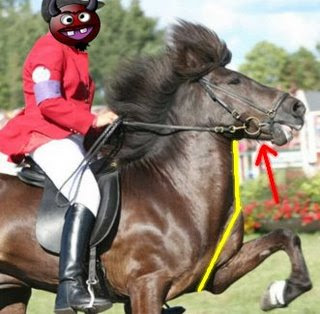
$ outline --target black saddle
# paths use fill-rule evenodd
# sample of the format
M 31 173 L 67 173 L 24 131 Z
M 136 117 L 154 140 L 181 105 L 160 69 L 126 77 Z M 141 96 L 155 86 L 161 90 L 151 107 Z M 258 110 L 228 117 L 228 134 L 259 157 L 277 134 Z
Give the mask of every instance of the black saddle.
M 20 180 L 30 185 L 31 185 L 35 186 L 44 188 L 46 178 L 47 176 L 46 175 L 40 167 L 34 162 L 32 158 L 28 157 L 26 157 L 23 164 L 23 167 L 19 173 L 18 171 L 18 176 Z
M 69 205 L 66 198 L 60 194 L 57 196 L 58 190 L 52 182 L 35 162 L 28 156 L 25 161 L 25 165 L 22 170 L 18 173 L 18 177 L 25 183 L 44 188 L 44 191 L 37 217 L 36 232 L 37 239 L 41 246 L 50 252 L 59 254 L 62 231 L 64 223 L 64 218 Z M 92 233 L 90 243 L 91 247 L 95 247 L 103 241 L 109 233 L 116 219 L 120 206 L 120 186 L 119 173 L 115 163 L 106 162 L 106 160 L 101 159 L 89 165 L 95 175 L 100 188 L 101 198 L 101 202 L 94 229 Z

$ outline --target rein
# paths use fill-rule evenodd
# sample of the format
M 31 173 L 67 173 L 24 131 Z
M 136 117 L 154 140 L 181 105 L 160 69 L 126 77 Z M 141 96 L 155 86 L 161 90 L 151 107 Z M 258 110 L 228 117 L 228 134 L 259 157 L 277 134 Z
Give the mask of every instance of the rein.
M 71 205 L 74 200 L 77 196 L 79 191 L 80 184 L 85 170 L 89 166 L 93 159 L 97 156 L 101 149 L 105 144 L 111 137 L 121 124 L 123 119 L 119 118 L 111 124 L 107 126 L 98 138 L 93 144 L 90 148 L 85 155 L 83 159 L 71 175 L 67 178 L 58 191 L 56 195 L 55 200 L 57 206 L 62 207 L 69 205 Z M 76 175 L 77 175 L 78 171 L 81 171 L 79 180 L 73 198 L 65 203 L 61 203 L 59 200 L 59 196 L 62 195 L 62 190 L 65 185 Z M 110 152 L 106 158 L 107 159 L 114 157 L 117 154 L 121 147 L 121 143 L 118 143 L 115 148 Z
M 222 134 L 227 133 L 232 134 L 242 130 L 249 135 L 255 136 L 261 133 L 261 127 L 267 124 L 273 124 L 277 111 L 289 95 L 288 93 L 282 93 L 281 97 L 277 99 L 270 110 L 266 110 L 258 106 L 249 100 L 243 97 L 241 97 L 212 83 L 208 79 L 201 78 L 198 83 L 203 87 L 213 102 L 217 102 L 220 106 L 230 113 L 235 120 L 242 122 L 242 126 L 230 125 L 229 126 L 221 125 L 210 127 L 172 125 L 140 122 L 136 121 L 127 121 L 120 117 L 105 129 L 89 150 L 80 164 L 77 168 L 65 182 L 59 190 L 56 197 L 56 201 L 58 204 L 58 197 L 65 184 L 83 167 L 81 175 L 82 176 L 86 167 L 88 167 L 93 158 L 98 154 L 100 150 L 111 137 L 116 130 L 123 125 L 154 133 L 155 130 L 164 129 L 173 131 L 169 133 L 162 133 L 158 132 L 155 134 L 165 136 L 170 135 L 174 132 L 188 131 L 207 132 Z M 265 114 L 268 119 L 266 122 L 262 122 L 257 118 L 253 116 L 245 117 L 244 113 L 240 114 L 237 110 L 230 105 L 226 103 L 217 96 L 214 89 L 221 92 L 227 96 L 246 104 Z M 109 155 L 108 157 L 116 155 L 121 147 L 120 143 Z M 256 130 L 252 131 L 252 123 Z M 79 185 L 76 190 L 76 196 L 78 192 Z
M 159 124 L 151 123 L 137 122 L 123 121 L 122 124 L 126 126 L 134 127 L 146 130 L 153 129 L 166 129 L 174 131 L 192 131 L 203 132 L 226 133 L 234 133 L 239 130 L 244 130 L 248 127 L 244 125 L 242 126 L 223 126 L 207 127 L 187 126 L 175 125 Z M 170 135 L 168 134 L 162 133 L 161 135 Z

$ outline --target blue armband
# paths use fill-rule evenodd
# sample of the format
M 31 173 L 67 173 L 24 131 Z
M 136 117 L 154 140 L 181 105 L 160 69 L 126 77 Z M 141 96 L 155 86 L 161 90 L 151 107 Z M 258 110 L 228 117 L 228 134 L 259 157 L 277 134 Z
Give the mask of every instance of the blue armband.
M 61 82 L 59 81 L 52 80 L 49 80 L 40 82 L 34 84 L 34 92 L 36 100 L 37 105 L 38 105 L 43 101 L 48 99 L 52 99 L 56 98 L 61 97 Z

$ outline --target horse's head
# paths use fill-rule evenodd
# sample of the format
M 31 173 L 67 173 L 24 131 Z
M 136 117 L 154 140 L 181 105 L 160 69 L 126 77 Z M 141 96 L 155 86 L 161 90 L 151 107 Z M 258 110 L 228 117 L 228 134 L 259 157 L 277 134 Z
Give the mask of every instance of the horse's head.
M 194 85 L 193 92 L 198 94 L 197 101 L 198 109 L 206 112 L 206 121 L 200 120 L 195 123 L 205 123 L 209 125 L 225 126 L 220 130 L 230 137 L 239 138 L 244 137 L 265 140 L 269 140 L 278 145 L 283 145 L 292 139 L 292 129 L 300 130 L 304 122 L 305 107 L 302 102 L 286 93 L 263 85 L 238 72 L 225 68 L 226 64 L 231 60 L 231 54 L 224 42 L 220 41 L 216 34 L 201 26 L 188 23 L 183 21 L 178 25 L 174 26 L 170 53 L 173 55 L 175 71 Z
M 227 69 L 219 66 L 199 81 L 204 90 L 203 97 L 207 99 L 204 101 L 208 107 L 217 105 L 221 107 L 219 115 L 214 119 L 216 123 L 222 123 L 223 125 L 230 126 L 230 131 L 236 133 L 240 131 L 243 137 L 266 140 L 270 140 L 277 145 L 281 145 L 285 144 L 292 139 L 292 133 L 293 129 L 300 130 L 304 122 L 305 107 L 302 102 L 286 93 L 260 84 L 238 72 Z
M 288 142 L 292 136 L 292 129 L 298 129 L 302 128 L 305 109 L 304 105 L 292 96 L 272 88 L 267 87 L 237 72 L 224 68 L 231 61 L 231 54 L 224 42 L 220 40 L 216 34 L 205 27 L 187 22 L 182 21 L 174 27 L 165 52 L 155 57 L 143 57 L 123 65 L 108 87 L 107 95 L 109 107 L 119 115 L 124 116 L 127 121 L 133 121 L 156 125 L 156 129 L 147 127 L 138 129 L 134 127 L 125 128 L 124 144 L 119 155 L 122 160 L 131 161 L 139 159 L 147 154 L 154 156 L 160 152 L 168 150 L 167 145 L 171 147 L 177 147 L 177 142 L 173 145 L 170 141 L 178 140 L 183 137 L 160 137 L 163 133 L 172 134 L 167 126 L 182 126 L 190 130 L 189 126 L 209 129 L 235 139 L 246 138 L 272 140 L 275 144 L 282 145 Z

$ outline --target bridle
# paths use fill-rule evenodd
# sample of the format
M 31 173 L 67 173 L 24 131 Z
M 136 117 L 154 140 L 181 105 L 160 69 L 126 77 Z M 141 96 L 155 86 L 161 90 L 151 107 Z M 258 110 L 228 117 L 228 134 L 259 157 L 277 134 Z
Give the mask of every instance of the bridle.
M 260 134 L 262 126 L 271 126 L 274 124 L 276 115 L 278 110 L 285 100 L 290 95 L 287 93 L 282 93 L 280 97 L 275 100 L 274 104 L 270 110 L 266 110 L 256 105 L 248 99 L 237 95 L 211 82 L 205 78 L 201 78 L 197 81 L 207 93 L 212 100 L 217 103 L 228 112 L 231 114 L 234 119 L 243 123 L 239 126 L 233 125 L 228 126 L 222 125 L 211 127 L 173 125 L 150 123 L 122 120 L 122 125 L 132 127 L 137 130 L 154 132 L 160 129 L 166 129 L 172 132 L 167 133 L 155 133 L 159 135 L 169 135 L 175 132 L 185 131 L 208 132 L 222 134 L 226 133 L 233 134 L 241 130 L 250 136 L 256 136 Z M 248 105 L 265 114 L 267 119 L 262 121 L 258 118 L 253 116 L 249 116 L 244 113 L 240 113 L 229 104 L 226 103 L 216 94 L 215 90 Z
M 237 95 L 211 82 L 205 78 L 201 78 L 199 81 L 200 85 L 204 88 L 209 96 L 213 101 L 218 103 L 224 109 L 231 114 L 234 119 L 243 123 L 243 129 L 247 134 L 251 136 L 255 136 L 261 133 L 261 127 L 268 125 L 273 125 L 275 121 L 275 117 L 278 110 L 285 100 L 289 95 L 288 93 L 282 93 L 280 97 L 276 99 L 270 111 L 260 107 L 246 98 Z M 251 107 L 265 114 L 267 119 L 262 122 L 258 118 L 253 116 L 249 116 L 244 113 L 241 114 L 234 108 L 229 104 L 226 103 L 217 96 L 214 90 L 216 90 L 222 93 L 227 96 L 235 99 L 250 106 Z M 257 130 L 251 131 L 252 125 Z
M 243 124 L 239 126 L 233 125 L 228 126 L 222 125 L 211 127 L 188 126 L 148 123 L 133 121 L 129 121 L 125 120 L 125 117 L 120 117 L 114 122 L 106 128 L 95 142 L 87 153 L 83 161 L 89 163 L 92 159 L 108 141 L 116 130 L 120 127 L 122 136 L 124 135 L 122 126 L 128 126 L 134 130 L 152 132 L 158 135 L 164 136 L 173 134 L 177 132 L 185 131 L 210 132 L 220 134 L 228 133 L 233 134 L 238 131 L 243 130 L 247 134 L 251 136 L 256 136 L 260 133 L 263 126 L 274 124 L 276 115 L 278 110 L 285 100 L 290 95 L 287 93 L 282 93 L 280 97 L 274 101 L 274 104 L 270 110 L 266 110 L 258 106 L 248 99 L 239 96 L 215 84 L 204 78 L 200 78 L 198 82 L 205 90 L 213 102 L 217 102 L 220 106 L 230 113 L 235 120 L 239 121 Z M 240 113 L 231 105 L 226 103 L 216 95 L 215 90 L 248 105 L 265 114 L 266 120 L 262 121 L 256 117 L 248 115 L 244 113 Z M 116 155 L 121 148 L 122 140 L 120 140 L 117 147 L 109 154 L 107 160 Z M 155 131 L 160 129 L 160 130 L 167 129 L 171 132 L 164 133 Z M 251 130 L 253 123 L 256 130 L 252 131 Z

